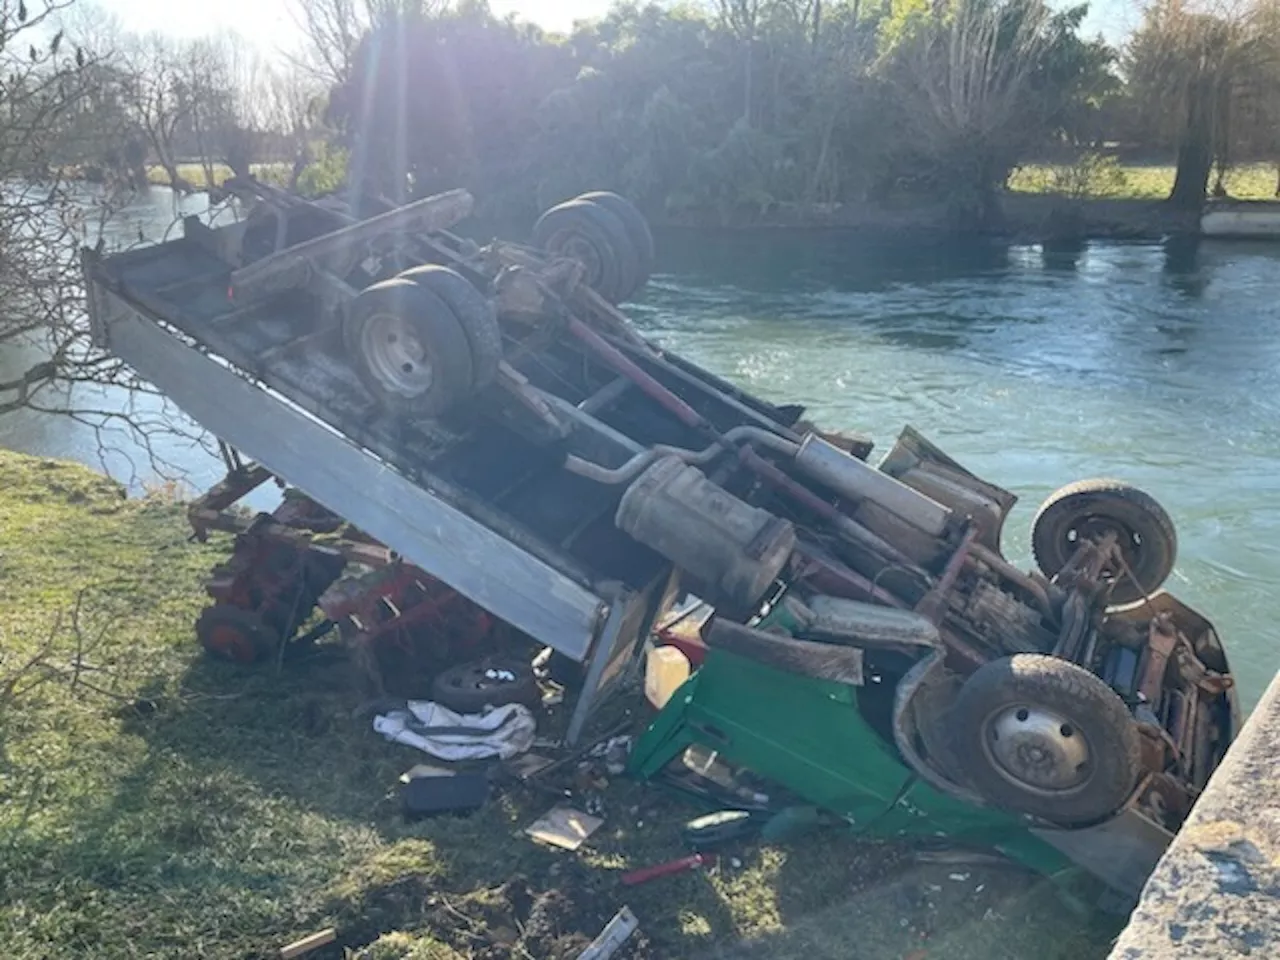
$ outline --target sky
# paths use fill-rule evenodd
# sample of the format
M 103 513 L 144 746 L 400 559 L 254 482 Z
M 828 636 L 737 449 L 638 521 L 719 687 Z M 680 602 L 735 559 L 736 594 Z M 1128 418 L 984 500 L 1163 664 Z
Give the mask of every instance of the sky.
M 159 31 L 181 37 L 194 37 L 223 28 L 235 30 L 249 39 L 265 53 L 294 48 L 300 39 L 292 16 L 290 0 L 217 0 L 213 3 L 176 3 L 171 0 L 97 0 L 98 4 L 117 15 L 124 29 L 133 32 Z M 500 16 L 513 12 L 550 30 L 568 30 L 575 20 L 601 15 L 610 5 L 610 0 L 490 0 L 491 9 Z M 1115 43 L 1135 25 L 1141 8 L 1137 0 L 1093 0 L 1085 29 L 1089 35 L 1099 32 Z M 1056 7 L 1075 0 L 1049 0 Z

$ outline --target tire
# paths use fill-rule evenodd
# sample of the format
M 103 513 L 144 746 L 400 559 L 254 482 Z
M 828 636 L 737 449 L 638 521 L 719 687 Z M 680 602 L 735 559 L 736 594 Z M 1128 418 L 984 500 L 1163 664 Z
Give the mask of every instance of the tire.
M 1050 656 L 1021 654 L 986 663 L 964 683 L 952 709 L 950 723 L 956 754 L 974 788 L 996 806 L 1068 827 L 1092 825 L 1115 813 L 1128 799 L 1140 772 L 1139 732 L 1124 702 L 1099 678 L 1071 662 Z
M 1119 535 L 1122 555 L 1141 587 L 1119 571 L 1115 571 L 1111 601 L 1115 605 L 1128 604 L 1154 592 L 1168 579 L 1176 563 L 1177 537 L 1173 521 L 1156 500 L 1141 490 L 1116 480 L 1095 479 L 1082 481 L 1062 488 L 1045 501 L 1033 522 L 1032 545 L 1037 564 L 1045 575 L 1051 578 L 1063 569 L 1074 553 L 1080 539 L 1113 530 Z
M 278 654 L 282 639 L 253 611 L 224 604 L 214 604 L 202 612 L 196 624 L 196 634 L 201 645 L 210 656 L 247 666 L 271 660 Z
M 446 303 L 461 326 L 469 344 L 473 371 L 473 390 L 482 390 L 494 381 L 503 355 L 502 337 L 493 303 L 472 284 L 456 271 L 440 265 L 428 264 L 405 271 L 399 275 L 428 289 Z
M 463 714 L 479 713 L 489 706 L 495 707 L 511 703 L 519 703 L 536 710 L 541 704 L 542 695 L 530 664 L 509 658 L 489 658 L 452 667 L 437 675 L 431 685 L 431 699 L 453 711 Z M 507 671 L 515 676 L 513 681 L 496 681 L 485 678 L 485 670 Z
M 470 394 L 474 378 L 470 346 L 461 325 L 445 301 L 426 287 L 407 279 L 395 278 L 367 287 L 353 300 L 341 326 L 348 360 L 366 388 L 387 411 L 403 417 L 437 417 Z
M 589 201 L 609 211 L 622 222 L 638 254 L 639 270 L 638 274 L 637 291 L 647 282 L 655 266 L 656 254 L 654 241 L 650 227 L 644 215 L 628 200 L 616 193 L 608 191 L 593 191 L 581 195 L 575 199 Z
M 641 271 L 640 256 L 621 219 L 601 206 L 589 201 L 574 199 L 552 208 L 540 217 L 534 227 L 533 240 L 538 248 L 552 255 L 578 259 L 586 269 L 586 283 L 610 303 L 615 305 L 628 299 L 639 287 Z

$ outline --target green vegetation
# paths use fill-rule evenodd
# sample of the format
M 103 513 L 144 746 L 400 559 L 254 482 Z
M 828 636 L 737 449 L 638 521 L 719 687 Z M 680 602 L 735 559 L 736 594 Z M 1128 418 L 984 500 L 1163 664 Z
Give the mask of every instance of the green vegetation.
M 1016 168 L 1009 178 L 1009 189 L 1015 192 L 1038 193 L 1070 193 L 1069 187 L 1083 183 L 1083 196 L 1161 200 L 1168 196 L 1175 182 L 1176 168 L 1172 165 L 1130 165 L 1115 163 L 1100 170 L 1087 170 L 1082 179 L 1076 165 L 1031 164 Z M 1272 164 L 1246 164 L 1231 169 L 1225 176 L 1225 186 L 1230 196 L 1241 199 L 1274 199 L 1277 183 L 1277 170 Z
M 211 186 L 220 186 L 233 175 L 232 169 L 224 163 L 211 164 L 209 171 L 202 163 L 183 163 L 176 165 L 175 169 L 181 180 L 200 190 L 206 189 Z M 252 175 L 264 181 L 282 183 L 288 179 L 290 165 L 281 163 L 256 163 L 249 166 Z M 162 166 L 154 165 L 147 168 L 147 181 L 153 185 L 172 186 L 170 173 Z M 213 182 L 208 181 L 210 169 L 213 174 Z
M 194 648 L 191 625 L 203 601 L 201 578 L 224 554 L 227 543 L 189 544 L 181 506 L 158 497 L 128 501 L 113 483 L 79 466 L 0 452 L 0 706 L 0 941 L 12 960 L 80 956 L 104 960 L 196 956 L 214 959 L 270 956 L 278 946 L 330 924 L 362 960 L 462 960 L 475 957 L 574 957 L 624 901 L 634 909 L 645 930 L 631 957 L 744 956 L 738 938 L 763 938 L 750 954 L 779 959 L 848 956 L 840 950 L 857 941 L 861 958 L 893 960 L 935 943 L 948 957 L 1079 959 L 1104 956 L 1109 928 L 1089 925 L 1065 908 L 1048 883 L 1015 870 L 950 865 L 912 866 L 905 850 L 827 832 L 784 848 L 746 846 L 729 852 L 743 863 L 624 888 L 620 871 L 683 856 L 678 826 L 699 810 L 653 787 L 618 779 L 603 794 L 607 821 L 579 856 L 535 846 L 520 830 L 558 800 L 556 792 L 507 786 L 475 816 L 406 823 L 397 813 L 396 778 L 422 756 L 376 737 L 359 707 L 349 666 L 335 651 L 275 670 L 248 672 L 210 662 Z

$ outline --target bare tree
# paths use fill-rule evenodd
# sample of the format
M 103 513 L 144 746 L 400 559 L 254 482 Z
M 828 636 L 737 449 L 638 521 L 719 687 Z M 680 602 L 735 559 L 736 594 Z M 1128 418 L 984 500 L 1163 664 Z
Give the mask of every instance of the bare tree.
M 189 120 L 194 104 L 184 85 L 180 46 L 163 35 L 153 33 L 142 37 L 129 37 L 121 55 L 121 66 L 126 71 L 125 90 L 130 108 L 146 137 L 155 160 L 164 168 L 173 189 L 183 192 L 193 191 L 193 185 L 179 174 L 175 143 L 180 127 Z
M 258 102 L 263 111 L 262 124 L 264 128 L 278 135 L 290 155 L 291 165 L 287 183 L 289 189 L 296 189 L 301 174 L 314 157 L 313 146 L 323 107 L 324 90 L 314 74 L 295 65 L 285 69 L 269 69 L 264 74 Z
M 1153 133 L 1173 140 L 1178 150 L 1175 182 L 1168 201 L 1194 210 L 1203 202 L 1215 160 L 1219 167 L 1217 190 L 1224 193 L 1223 177 L 1231 165 L 1234 141 L 1231 119 L 1264 76 L 1273 98 L 1277 57 L 1276 10 L 1274 0 L 1157 0 L 1146 8 L 1143 21 L 1126 49 L 1125 67 L 1137 115 L 1154 126 Z
M 368 0 L 293 0 L 292 7 L 293 18 L 306 36 L 306 46 L 301 56 L 293 58 L 295 65 L 327 86 L 344 83 L 350 77 L 358 44 L 371 24 L 372 14 Z
M 169 415 L 153 391 L 119 361 L 92 348 L 88 335 L 79 252 L 83 244 L 105 243 L 103 229 L 116 199 L 107 187 L 95 187 L 73 179 L 76 147 L 89 154 L 84 139 L 84 112 L 104 96 L 104 77 L 112 76 L 107 64 L 69 40 L 54 22 L 71 0 L 46 0 L 37 8 L 22 0 L 0 0 L 0 72 L 5 78 L 0 109 L 0 273 L 0 350 L 13 372 L 0 382 L 0 417 L 21 410 L 65 415 L 97 431 L 104 457 L 121 429 L 150 453 L 158 431 L 183 431 L 180 420 Z M 132 400 L 124 404 L 104 398 L 103 390 L 122 386 Z

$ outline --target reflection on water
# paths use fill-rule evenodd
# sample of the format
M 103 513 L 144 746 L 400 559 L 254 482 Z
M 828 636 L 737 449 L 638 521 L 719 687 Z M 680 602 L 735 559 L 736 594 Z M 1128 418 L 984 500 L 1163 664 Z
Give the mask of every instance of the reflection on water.
M 151 452 L 143 448 L 137 437 L 121 423 L 87 415 L 82 423 L 59 416 L 22 410 L 0 419 L 0 445 L 17 450 L 56 457 L 76 459 L 114 475 L 137 493 L 158 478 L 152 465 L 156 462 L 167 477 L 175 474 L 178 469 L 193 488 L 211 485 L 222 473 L 221 462 L 186 434 L 196 434 L 198 428 L 160 398 L 127 395 L 120 391 L 80 384 L 71 391 L 41 393 L 41 406 L 54 409 L 69 407 L 87 411 L 130 412 L 138 421 L 151 422 L 163 417 L 172 417 L 178 429 L 174 434 L 154 434 Z M 181 216 L 208 213 L 208 198 L 203 193 L 181 198 L 166 188 L 152 187 L 115 212 L 103 233 L 108 251 L 143 242 L 156 242 L 179 234 Z M 42 358 L 37 347 L 7 347 L 0 354 L 0 381 L 17 376 Z M 91 190 L 86 188 L 86 203 L 95 202 Z
M 885 450 L 904 423 L 920 428 L 966 465 L 1020 495 L 1006 532 L 1006 551 L 1029 565 L 1029 523 L 1039 502 L 1059 486 L 1083 477 L 1111 475 L 1145 487 L 1167 506 L 1182 538 L 1172 589 L 1215 621 L 1230 647 L 1246 702 L 1251 706 L 1280 662 L 1271 600 L 1280 570 L 1280 307 L 1275 291 L 1280 249 L 1259 244 L 1087 244 L 1052 248 L 981 242 L 939 244 L 867 243 L 837 232 L 752 234 L 681 232 L 659 236 L 661 270 L 631 314 L 648 334 L 770 399 L 807 403 L 820 423 L 869 432 Z M 29 417 L 0 421 L 0 444 L 35 452 L 75 457 L 97 465 L 96 443 L 83 429 L 61 420 Z M 174 219 L 170 195 L 159 189 L 125 213 L 119 235 L 157 237 Z M 172 444 L 163 452 L 189 466 L 195 486 L 217 477 L 219 464 L 200 452 Z M 0 377 L 16 362 L 0 357 Z

